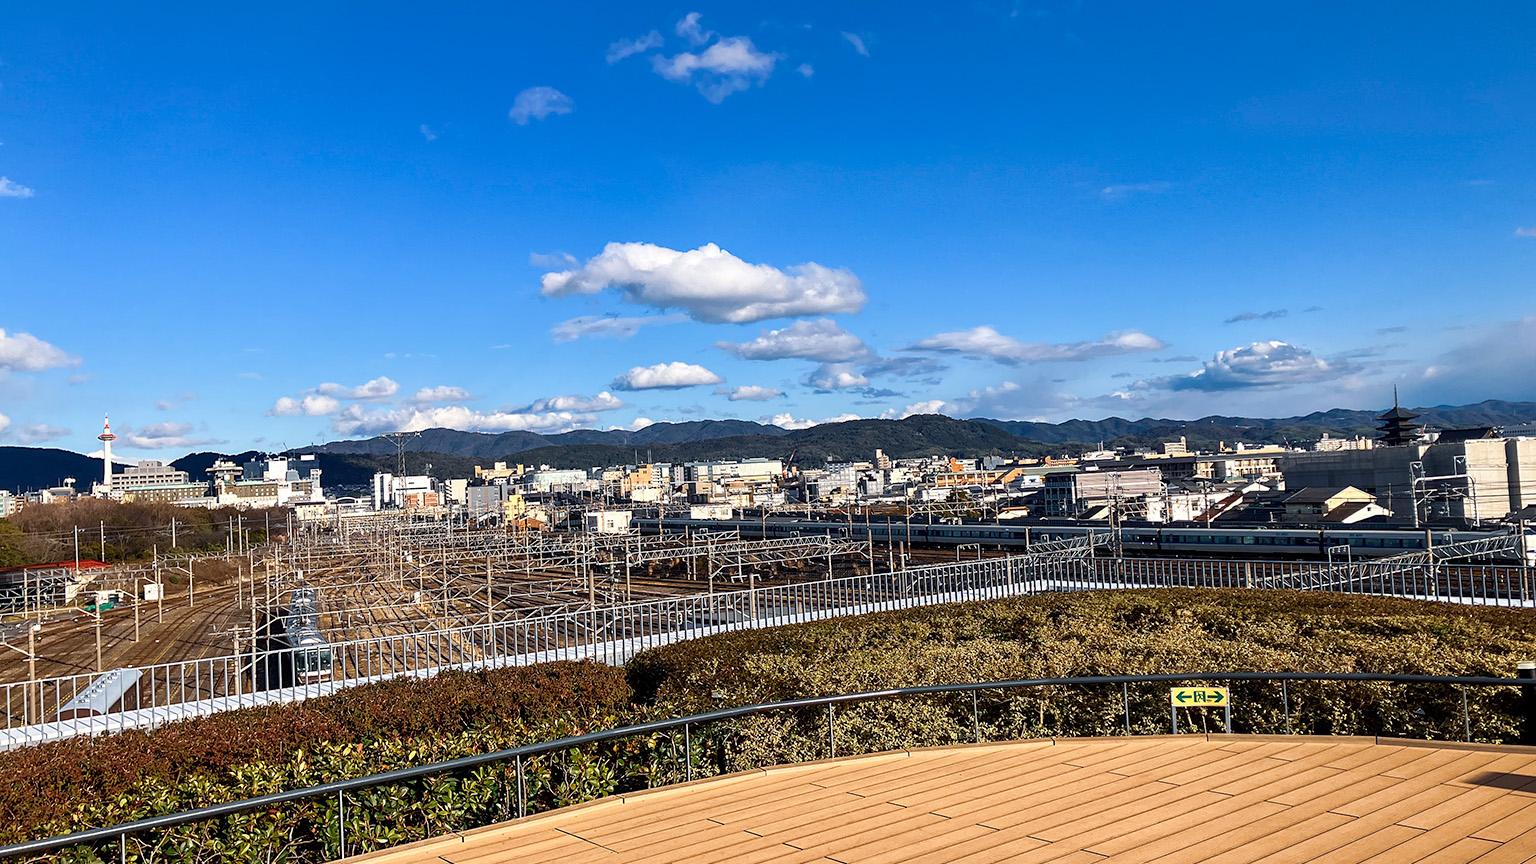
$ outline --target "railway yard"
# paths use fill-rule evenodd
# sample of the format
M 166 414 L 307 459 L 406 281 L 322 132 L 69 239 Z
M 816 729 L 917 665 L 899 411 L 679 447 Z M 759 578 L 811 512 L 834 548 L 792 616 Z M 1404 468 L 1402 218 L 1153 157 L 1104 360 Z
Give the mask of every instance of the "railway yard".
M 576 607 L 678 597 L 752 584 L 765 586 L 869 572 L 874 557 L 868 542 L 823 536 L 794 541 L 742 541 L 730 534 L 700 534 L 679 539 L 566 535 L 527 539 L 497 531 L 465 532 L 404 524 L 390 529 L 305 539 L 236 556 L 213 556 L 154 567 L 137 565 L 101 572 L 84 589 L 120 593 L 122 602 L 99 613 L 83 611 L 87 601 L 11 616 L 3 635 L 13 650 L 0 653 L 0 683 L 222 657 L 250 650 L 251 633 L 286 604 L 288 592 L 301 585 L 316 588 L 320 599 L 319 629 L 331 643 L 456 628 Z M 38 621 L 35 672 L 29 673 L 23 620 Z M 906 555 L 911 565 L 953 560 L 954 551 L 918 550 Z M 139 599 L 144 583 L 159 581 L 166 593 L 157 600 Z
M 66 607 L 38 603 L 64 595 L 56 586 L 33 584 L 38 601 L 1 624 L 0 695 L 8 729 L 79 711 L 71 706 L 122 669 L 132 680 L 95 714 L 169 706 L 233 696 L 248 701 L 255 693 L 490 663 L 527 662 L 562 656 L 592 656 L 617 662 L 648 645 L 728 627 L 855 613 L 892 602 L 976 596 L 1015 596 L 1016 579 L 1055 579 L 1040 591 L 1101 587 L 1233 587 L 1347 591 L 1522 606 L 1536 601 L 1533 568 L 1445 561 L 1345 561 L 1125 557 L 1104 532 L 1057 539 L 1036 538 L 1026 551 L 1009 542 L 971 542 L 965 537 L 921 547 L 877 541 L 873 530 L 830 530 L 774 536 L 745 522 L 726 530 L 703 524 L 663 533 L 514 533 L 393 517 L 299 533 L 276 544 L 231 554 L 165 559 L 92 570 Z

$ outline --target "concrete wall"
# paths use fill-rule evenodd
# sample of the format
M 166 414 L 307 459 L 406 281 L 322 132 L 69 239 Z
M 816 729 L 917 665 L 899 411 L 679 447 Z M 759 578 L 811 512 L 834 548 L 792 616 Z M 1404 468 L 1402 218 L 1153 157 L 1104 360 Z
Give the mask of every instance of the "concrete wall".
M 1434 501 L 1430 506 L 1436 517 L 1498 519 L 1512 511 L 1536 503 L 1536 439 L 1478 439 L 1458 443 L 1385 447 L 1369 449 L 1287 454 L 1280 462 L 1287 488 L 1355 486 L 1373 492 L 1378 503 L 1392 511 L 1395 517 L 1407 522 L 1413 519 L 1411 462 L 1422 461 L 1425 476 L 1444 476 L 1462 473 L 1461 458 L 1471 481 L 1430 482 L 1427 486 L 1462 491 L 1465 496 Z
M 1526 507 L 1536 505 L 1536 438 L 1506 439 L 1507 479 L 1511 510 L 1517 510 Z

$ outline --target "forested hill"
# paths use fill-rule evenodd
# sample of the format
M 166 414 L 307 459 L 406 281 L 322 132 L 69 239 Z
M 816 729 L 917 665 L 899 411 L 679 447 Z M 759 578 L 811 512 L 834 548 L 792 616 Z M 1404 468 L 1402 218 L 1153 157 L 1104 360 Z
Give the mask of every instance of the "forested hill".
M 975 422 L 992 425 L 1031 442 L 1062 444 L 1071 442 L 1138 443 L 1143 439 L 1187 437 L 1194 440 L 1261 443 L 1298 443 L 1317 439 L 1324 431 L 1335 436 L 1373 433 L 1377 411 L 1333 410 L 1280 418 L 1254 418 L 1213 415 L 1194 420 L 1147 418 L 1132 420 L 1115 417 L 1095 421 L 1073 420 L 1057 423 L 979 418 Z M 640 430 L 580 430 L 552 435 L 521 431 L 486 433 L 435 428 L 405 440 L 406 450 L 487 459 L 569 445 L 607 445 L 654 449 L 657 445 L 702 442 L 717 439 L 762 438 L 792 438 L 796 433 L 776 426 L 740 420 L 728 419 L 653 424 Z M 1412 409 L 1431 427 L 1442 428 L 1482 425 L 1508 426 L 1536 422 L 1536 403 L 1492 400 L 1472 405 Z M 382 437 L 357 440 L 338 441 L 302 448 L 303 452 L 395 455 L 395 443 Z M 818 429 L 836 429 L 850 424 L 825 424 Z
M 710 420 L 657 424 L 635 432 L 582 430 L 556 435 L 516 432 L 493 434 L 433 428 L 407 440 L 407 471 L 444 477 L 470 477 L 476 464 L 487 465 L 496 460 L 581 468 L 646 460 L 673 462 L 759 457 L 778 458 L 795 451 L 798 465 L 817 465 L 828 459 L 870 459 L 877 448 L 896 459 L 938 454 L 961 456 L 1010 455 L 1029 457 L 1072 454 L 1100 446 L 1154 446 L 1184 437 L 1192 448 L 1210 449 L 1239 442 L 1301 445 L 1326 435 L 1374 435 L 1376 411 L 1333 410 L 1282 418 L 1251 418 L 1214 415 L 1194 420 L 1108 418 L 1096 421 L 1073 420 L 1060 423 L 990 420 L 959 420 L 939 415 L 922 415 L 899 420 L 864 420 L 824 424 L 797 431 L 740 420 Z M 98 460 L 64 450 L 0 446 L 0 489 L 25 490 L 55 485 L 71 475 L 84 490 L 101 469 Z M 294 451 L 319 453 L 326 485 L 365 485 L 376 470 L 396 471 L 396 449 L 387 438 L 331 442 Z M 1488 401 L 1471 405 L 1411 409 L 1432 429 L 1484 425 L 1509 426 L 1536 423 L 1536 403 Z M 206 479 L 206 469 L 220 453 L 193 453 L 171 463 L 199 481 Z M 248 452 L 229 457 L 242 462 L 259 454 Z
M 1203 446 L 1226 442 L 1298 444 L 1315 440 L 1325 432 L 1335 437 L 1375 434 L 1378 411 L 1334 409 L 1327 411 L 1280 418 L 1254 418 L 1213 415 L 1194 420 L 1146 418 L 1134 420 L 1112 417 L 1097 421 L 1071 420 L 1059 423 L 981 419 L 1021 437 L 1048 444 L 1070 442 L 1141 443 L 1187 437 L 1192 447 L 1198 442 Z M 1491 400 L 1469 405 L 1409 409 L 1422 416 L 1418 422 L 1435 429 L 1481 426 L 1511 426 L 1536 423 L 1536 402 L 1513 402 Z
M 11 446 L 0 446 L 0 489 L 15 493 L 48 488 L 63 485 L 65 478 L 75 478 L 75 489 L 88 492 L 93 482 L 99 482 L 102 474 L 102 463 L 99 459 L 60 449 Z
M 569 445 L 624 445 L 632 447 L 697 441 L 718 438 L 747 436 L 780 437 L 790 433 L 781 427 L 747 421 L 728 419 L 653 424 L 637 431 L 619 430 L 581 430 L 549 435 L 523 431 L 483 433 L 440 428 L 425 430 L 406 441 L 406 449 L 470 457 L 498 457 L 542 447 Z M 361 440 L 332 442 L 303 449 L 307 452 L 391 455 L 396 453 L 395 443 L 382 437 Z
M 894 459 L 938 454 L 959 456 L 1002 455 L 1032 456 L 1061 451 L 1058 445 L 1047 446 L 1023 440 L 991 424 L 953 419 L 939 415 L 922 415 L 899 420 L 864 420 L 822 425 L 795 431 L 780 430 L 781 435 L 742 435 L 674 443 L 628 444 L 564 444 L 540 447 L 494 457 L 529 464 L 568 469 L 631 463 L 648 458 L 662 463 L 750 458 L 786 458 L 794 451 L 796 465 L 819 465 L 828 460 L 869 460 L 878 448 Z M 366 484 L 374 471 L 395 471 L 396 454 L 320 453 L 325 484 L 356 485 Z M 487 465 L 491 459 L 436 452 L 409 451 L 406 455 L 408 473 L 428 472 L 436 476 L 473 476 L 473 465 Z

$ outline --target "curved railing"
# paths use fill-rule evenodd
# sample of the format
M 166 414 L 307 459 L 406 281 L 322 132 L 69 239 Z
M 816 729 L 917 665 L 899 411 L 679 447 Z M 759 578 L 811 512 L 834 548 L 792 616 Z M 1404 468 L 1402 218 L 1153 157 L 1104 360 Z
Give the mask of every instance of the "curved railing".
M 516 816 L 525 816 L 524 760 L 548 754 L 631 737 L 682 730 L 686 765 L 685 782 L 693 779 L 692 731 L 697 726 L 756 715 L 825 707 L 827 715 L 828 756 L 836 757 L 835 710 L 839 706 L 897 697 L 971 693 L 972 718 L 978 742 L 981 738 L 976 694 L 985 690 L 1010 690 L 1062 686 L 1122 686 L 1126 734 L 1132 734 L 1129 684 L 1195 682 L 1261 682 L 1280 683 L 1288 728 L 1290 713 L 1289 682 L 1352 682 L 1415 685 L 1445 685 L 1461 688 L 1462 720 L 1468 742 L 1473 737 L 1466 688 L 1515 687 L 1523 689 L 1526 734 L 1536 733 L 1536 677 L 1503 678 L 1357 673 L 1314 673 L 1226 672 L 1072 677 L 962 683 L 888 689 L 849 694 L 805 698 L 721 709 L 677 718 L 662 719 L 318 785 L 0 847 L 0 860 L 55 851 L 117 839 L 122 860 L 126 860 L 126 841 L 130 835 L 241 814 L 288 803 L 337 796 L 339 849 L 345 855 L 345 794 L 510 761 L 516 765 Z

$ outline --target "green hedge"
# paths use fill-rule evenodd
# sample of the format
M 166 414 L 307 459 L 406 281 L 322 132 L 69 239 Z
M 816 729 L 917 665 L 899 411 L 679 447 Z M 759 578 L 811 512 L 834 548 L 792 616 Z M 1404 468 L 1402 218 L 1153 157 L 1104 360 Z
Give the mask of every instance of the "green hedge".
M 973 681 L 1232 671 L 1356 672 L 1512 677 L 1518 660 L 1536 657 L 1536 614 L 1527 611 L 1314 593 L 1165 589 L 1140 591 L 1082 592 L 921 608 L 758 631 L 743 631 L 662 647 L 635 657 L 627 670 L 638 699 L 676 714 L 799 697 Z M 974 707 L 969 695 L 891 699 L 838 709 L 835 730 L 838 755 L 975 740 L 1125 734 L 1127 703 L 1132 731 L 1140 734 L 1170 731 L 1168 684 L 1128 687 L 1046 687 L 1023 691 L 980 691 Z M 1277 683 L 1232 683 L 1234 731 L 1258 733 L 1361 734 L 1452 740 L 1465 737 L 1460 690 L 1449 686 L 1300 682 L 1287 685 L 1288 701 Z M 825 710 L 760 718 L 705 732 L 713 766 L 724 772 L 828 755 Z M 1475 688 L 1468 691 L 1468 714 L 1475 740 L 1512 742 L 1518 734 L 1521 706 L 1516 688 Z M 1221 731 L 1220 714 L 1181 710 L 1181 728 Z
M 130 731 L 97 738 L 77 738 L 0 753 L 0 842 L 11 842 L 141 818 L 513 746 L 621 724 L 632 714 L 630 694 L 620 670 L 584 661 L 471 673 L 449 672 L 427 679 L 402 679 L 357 687 L 301 703 L 227 712 L 144 731 Z M 254 830 L 269 840 L 279 826 L 294 860 L 318 859 L 337 850 L 325 846 L 327 818 L 334 836 L 334 801 L 281 808 L 270 813 L 175 830 L 148 841 L 160 847 L 156 860 L 245 860 L 242 835 Z M 463 782 L 452 778 L 362 796 L 364 801 L 399 792 L 400 819 L 371 818 L 362 806 L 357 830 L 359 840 L 373 834 L 383 846 L 441 832 L 478 813 L 456 814 Z M 579 800 L 552 788 L 538 792 L 551 804 Z
M 644 653 L 622 671 L 591 663 L 561 664 L 368 685 L 297 705 L 230 713 L 141 733 L 70 741 L 0 755 L 0 838 L 9 841 L 162 813 L 727 705 L 903 686 L 1001 679 L 1217 671 L 1343 671 L 1509 676 L 1517 660 L 1536 656 L 1536 616 L 1529 612 L 1316 594 L 1159 590 L 1066 594 L 918 609 L 692 640 Z M 837 709 L 833 727 L 838 755 L 969 741 L 1124 733 L 1127 700 L 1134 732 L 1166 732 L 1169 716 L 1167 686 L 1054 687 L 1020 692 L 969 695 L 889 699 Z M 827 711 L 821 709 L 756 716 L 693 729 L 691 754 L 680 753 L 681 735 L 648 735 L 528 761 L 525 785 L 533 811 L 680 780 L 690 759 L 694 777 L 829 756 Z M 506 764 L 351 794 L 346 799 L 348 854 L 503 820 L 513 815 L 513 765 Z M 328 798 L 136 837 L 128 843 L 128 859 L 180 862 L 320 861 L 340 855 L 336 800 Z M 1300 733 L 1358 733 L 1446 739 L 1463 737 L 1460 693 L 1447 687 L 1301 683 L 1290 687 L 1291 730 Z M 1234 726 L 1238 732 L 1282 732 L 1287 728 L 1278 686 L 1260 683 L 1234 684 Z M 1475 739 L 1509 741 L 1517 725 L 1513 689 L 1468 693 Z M 115 842 L 49 860 L 116 860 Z M 1180 722 L 1215 729 L 1216 716 L 1192 711 Z

